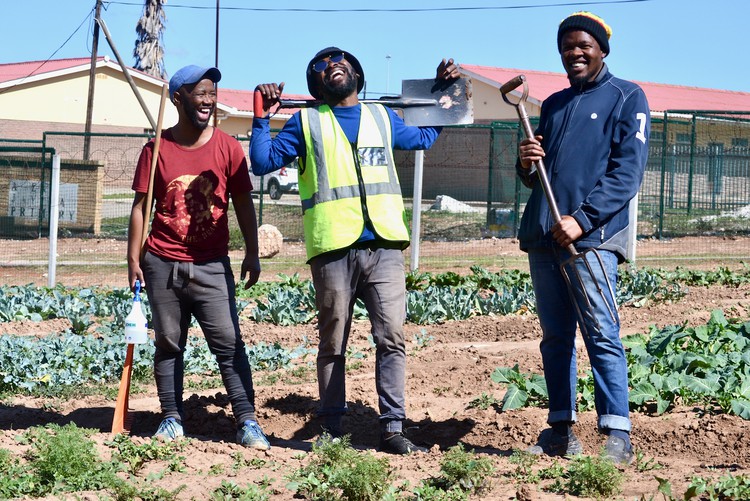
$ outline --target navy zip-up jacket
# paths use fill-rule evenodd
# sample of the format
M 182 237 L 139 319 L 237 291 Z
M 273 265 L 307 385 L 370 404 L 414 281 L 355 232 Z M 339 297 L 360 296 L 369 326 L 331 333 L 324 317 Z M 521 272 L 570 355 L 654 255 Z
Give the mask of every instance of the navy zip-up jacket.
M 629 219 L 628 204 L 640 188 L 648 156 L 648 140 L 650 132 L 650 112 L 645 94 L 637 84 L 614 77 L 605 65 L 595 81 L 562 90 L 552 95 L 543 102 L 538 127 L 534 134 L 543 136 L 542 145 L 545 152 L 544 163 L 560 214 L 573 216 L 585 233 L 574 243 L 577 249 L 598 248 L 615 252 L 620 262 L 625 260 Z M 522 217 L 519 232 L 521 250 L 557 246 L 551 235 L 552 218 L 547 201 L 535 169 L 522 169 L 519 161 L 515 167 L 522 180 L 532 191 Z

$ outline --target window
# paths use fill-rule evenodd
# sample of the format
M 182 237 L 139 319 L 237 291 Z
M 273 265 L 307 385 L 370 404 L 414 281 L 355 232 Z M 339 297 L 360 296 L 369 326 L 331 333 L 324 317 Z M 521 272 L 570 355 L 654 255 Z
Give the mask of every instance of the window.
M 749 143 L 749 142 L 748 138 L 732 138 L 731 142 L 731 146 L 734 147 L 748 147 Z
M 677 133 L 676 136 L 676 142 L 680 144 L 690 144 L 691 142 L 691 135 L 688 133 Z

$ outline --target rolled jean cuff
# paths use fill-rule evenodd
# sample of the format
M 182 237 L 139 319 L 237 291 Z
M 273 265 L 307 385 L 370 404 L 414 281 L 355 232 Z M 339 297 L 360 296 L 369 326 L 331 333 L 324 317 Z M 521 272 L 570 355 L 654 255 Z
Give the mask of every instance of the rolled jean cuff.
M 576 412 L 571 410 L 565 410 L 563 411 L 551 411 L 548 416 L 547 423 L 550 424 L 561 422 L 568 422 L 575 423 L 577 420 Z
M 632 427 L 630 419 L 626 417 L 614 415 L 603 415 L 599 416 L 597 425 L 599 430 L 607 429 L 624 431 L 629 433 Z
M 402 420 L 381 420 L 380 425 L 382 432 L 393 433 L 401 433 L 403 429 Z

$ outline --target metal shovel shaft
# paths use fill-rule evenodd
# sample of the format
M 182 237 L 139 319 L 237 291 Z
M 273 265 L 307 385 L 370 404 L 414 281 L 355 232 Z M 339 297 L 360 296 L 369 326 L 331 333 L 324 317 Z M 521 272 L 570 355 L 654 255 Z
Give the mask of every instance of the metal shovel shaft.
M 370 99 L 359 100 L 360 103 L 377 103 L 394 108 L 404 108 L 420 106 L 438 106 L 438 101 L 434 99 L 404 98 L 397 97 L 392 98 Z M 320 100 L 305 100 L 285 99 L 279 101 L 280 108 L 301 108 L 319 106 L 324 102 Z
M 474 122 L 473 107 L 473 97 L 472 82 L 470 78 L 461 77 L 449 80 L 439 81 L 432 79 L 426 79 L 406 80 L 402 81 L 402 91 L 400 96 L 386 96 L 379 99 L 360 100 L 361 103 L 376 103 L 400 111 L 405 124 L 411 126 L 443 126 L 469 124 Z M 281 99 L 279 103 L 279 108 L 303 108 L 319 106 L 324 101 L 318 100 Z M 263 98 L 258 90 L 254 95 L 254 110 L 255 116 L 264 116 Z

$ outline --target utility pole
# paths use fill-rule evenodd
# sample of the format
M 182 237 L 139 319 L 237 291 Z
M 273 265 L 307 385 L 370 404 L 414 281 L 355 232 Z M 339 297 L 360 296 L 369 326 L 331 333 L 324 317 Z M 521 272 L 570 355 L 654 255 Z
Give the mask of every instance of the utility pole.
M 389 89 L 390 71 L 390 65 L 391 55 L 386 55 L 387 67 L 386 89 L 386 95 L 390 94 L 389 93 Z
M 84 149 L 83 156 L 85 160 L 89 160 L 90 154 L 90 136 L 92 125 L 94 95 L 96 72 L 96 64 L 98 56 L 99 23 L 101 12 L 102 0 L 97 0 L 96 3 L 94 27 L 92 43 L 88 93 L 86 120 L 85 124 Z
M 216 0 L 216 12 L 215 19 L 216 17 L 215 38 L 215 67 L 218 68 L 219 50 L 219 26 L 220 0 Z M 214 115 L 213 120 L 215 128 L 218 128 L 218 83 L 216 83 L 217 99 L 217 105 L 214 111 Z

